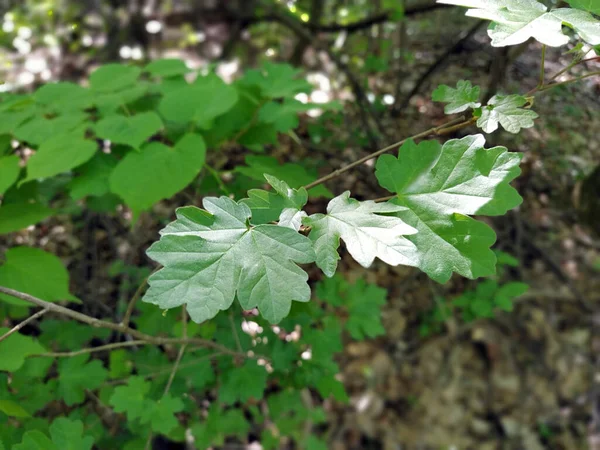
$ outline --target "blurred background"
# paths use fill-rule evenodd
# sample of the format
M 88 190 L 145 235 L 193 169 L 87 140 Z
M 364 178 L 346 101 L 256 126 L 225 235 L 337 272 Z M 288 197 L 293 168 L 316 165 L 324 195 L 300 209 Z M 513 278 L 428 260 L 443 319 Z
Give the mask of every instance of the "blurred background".
M 387 301 L 380 306 L 383 331 L 371 340 L 349 340 L 336 357 L 350 401 L 346 404 L 328 403 L 325 429 L 331 449 L 600 449 L 600 232 L 599 217 L 600 169 L 600 76 L 550 91 L 535 101 L 534 109 L 540 116 L 535 127 L 515 135 L 500 131 L 487 137 L 487 146 L 502 145 L 523 153 L 522 174 L 514 183 L 524 199 L 522 206 L 500 218 L 484 218 L 497 232 L 498 275 L 490 279 L 472 281 L 456 276 L 446 285 L 438 285 L 416 269 L 379 264 L 366 271 L 344 254 L 340 266 L 343 277 L 351 282 L 363 279 L 386 290 Z M 541 46 L 533 41 L 510 48 L 491 48 L 486 23 L 464 16 L 463 9 L 436 4 L 434 0 L 134 0 L 128 1 L 0 0 L 0 93 L 31 92 L 43 83 L 59 80 L 85 84 L 90 72 L 109 61 L 143 65 L 156 58 L 183 58 L 190 69 L 213 70 L 228 83 L 267 61 L 288 63 L 297 67 L 313 89 L 296 97 L 301 102 L 340 102 L 340 108 L 302 112 L 298 126 L 265 147 L 263 155 L 302 166 L 315 178 L 386 145 L 445 121 L 442 105 L 430 99 L 436 86 L 467 79 L 482 87 L 482 96 L 525 92 L 538 85 Z M 37 246 L 62 257 L 70 270 L 72 293 L 80 298 L 96 298 L 89 314 L 130 296 L 149 270 L 144 251 L 175 207 L 196 202 L 215 189 L 209 176 L 184 192 L 157 205 L 131 228 L 127 209 L 101 212 L 83 208 L 75 214 L 63 213 L 38 226 L 0 238 L 1 250 L 17 245 Z M 232 192 L 262 185 L 247 172 L 233 170 L 252 151 L 240 144 L 209 153 L 208 159 Z M 324 209 L 329 197 L 350 188 L 357 199 L 371 199 L 381 195 L 369 164 L 331 182 L 310 208 Z M 590 48 L 572 46 L 547 50 L 546 74 L 554 74 L 573 61 L 568 49 L 594 56 Z M 512 311 L 495 310 L 485 300 L 504 286 L 526 285 L 527 292 L 513 300 Z M 600 60 L 578 65 L 572 73 L 600 70 Z M 459 131 L 454 138 L 475 132 L 475 128 Z

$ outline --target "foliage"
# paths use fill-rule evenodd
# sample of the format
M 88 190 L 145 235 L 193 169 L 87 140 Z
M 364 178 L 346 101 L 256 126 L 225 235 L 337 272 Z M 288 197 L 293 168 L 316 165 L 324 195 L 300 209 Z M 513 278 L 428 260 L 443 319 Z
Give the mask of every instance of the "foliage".
M 59 213 L 74 214 L 89 210 L 105 215 L 128 208 L 134 221 L 147 212 L 166 224 L 158 203 L 191 192 L 203 198 L 202 205 L 176 208 L 176 219 L 166 225 L 146 254 L 160 265 L 129 303 L 114 314 L 120 322 L 106 321 L 63 307 L 58 302 L 82 303 L 69 292 L 69 272 L 59 257 L 33 247 L 17 246 L 7 251 L 0 267 L 0 317 L 7 322 L 28 317 L 34 303 L 58 314 L 42 320 L 36 331 L 0 329 L 0 372 L 0 408 L 0 446 L 21 450 L 40 449 L 143 448 L 156 434 L 182 444 L 191 433 L 199 447 L 214 447 L 234 439 L 245 444 L 250 430 L 259 432 L 262 448 L 326 448 L 328 444 L 305 430 L 326 421 L 325 412 L 312 398 L 349 402 L 335 358 L 348 340 L 372 339 L 387 333 L 381 316 L 388 292 L 362 279 L 351 282 L 338 273 L 341 242 L 354 260 L 367 269 L 378 259 L 391 266 L 405 265 L 419 268 L 433 280 L 445 284 L 455 273 L 470 279 L 492 276 L 451 301 L 442 300 L 423 318 L 422 335 L 435 331 L 457 310 L 464 321 L 493 317 L 498 310 L 512 311 L 513 300 L 528 289 L 523 282 L 502 282 L 496 263 L 515 265 L 510 256 L 491 251 L 497 236 L 488 224 L 471 216 L 498 216 L 519 205 L 523 199 L 510 184 L 520 173 L 521 154 L 500 146 L 485 148 L 486 139 L 480 133 L 446 141 L 404 139 L 396 157 L 376 151 L 375 175 L 380 186 L 393 195 L 379 200 L 357 200 L 347 190 L 337 196 L 322 185 L 368 158 L 316 180 L 318 164 L 309 158 L 281 164 L 277 158 L 262 153 L 278 144 L 280 135 L 299 127 L 299 115 L 314 108 L 339 111 L 339 103 L 313 105 L 297 100 L 313 88 L 291 65 L 268 62 L 227 84 L 216 73 L 193 71 L 178 59 L 162 59 L 143 66 L 111 63 L 94 70 L 86 87 L 69 82 L 45 84 L 31 94 L 3 93 L 0 101 L 0 177 L 0 234 L 17 232 Z M 600 24 L 589 12 L 598 13 L 593 4 L 572 0 L 577 9 L 549 9 L 535 0 L 438 0 L 471 8 L 466 15 L 492 20 L 488 33 L 494 46 L 515 45 L 533 37 L 546 45 L 559 46 L 569 41 L 561 26 L 568 25 L 588 44 L 600 45 Z M 512 134 L 533 126 L 538 114 L 529 109 L 537 93 L 561 83 L 546 85 L 524 94 L 495 95 L 483 106 L 479 87 L 466 80 L 436 88 L 433 99 L 444 103 L 447 115 L 472 110 L 469 119 L 453 121 L 413 137 L 441 136 L 473 124 L 490 134 L 501 127 Z M 123 290 L 129 293 L 130 283 L 144 279 L 150 270 L 120 263 L 112 270 L 126 278 Z M 218 149 L 243 148 L 244 157 L 215 168 L 208 163 L 218 159 Z M 364 72 L 384 70 L 386 61 L 373 55 Z M 309 274 L 321 275 L 306 266 L 314 261 L 326 278 L 309 282 Z M 393 17 L 404 17 L 402 7 L 384 2 Z M 308 133 L 317 137 L 326 133 L 310 122 Z M 324 213 L 317 210 L 319 197 L 330 199 Z M 60 314 L 83 323 L 59 320 Z

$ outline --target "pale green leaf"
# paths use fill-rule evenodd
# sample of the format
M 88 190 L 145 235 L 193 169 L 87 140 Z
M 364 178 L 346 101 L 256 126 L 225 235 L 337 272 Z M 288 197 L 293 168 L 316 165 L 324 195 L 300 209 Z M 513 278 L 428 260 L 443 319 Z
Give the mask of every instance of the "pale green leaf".
M 100 360 L 93 360 L 88 362 L 90 354 L 83 354 L 59 360 L 58 367 L 59 378 L 58 379 L 58 393 L 64 400 L 66 405 L 71 406 L 81 403 L 85 400 L 85 391 L 98 389 L 108 377 L 107 371 Z
M 20 183 L 40 178 L 48 178 L 68 171 L 88 161 L 95 153 L 98 147 L 96 142 L 84 139 L 77 133 L 70 133 L 56 136 L 49 139 L 43 143 L 32 157 L 27 161 L 27 178 Z
M 403 236 L 416 233 L 415 229 L 398 218 L 382 215 L 402 211 L 407 208 L 387 203 L 376 203 L 372 201 L 359 202 L 349 197 L 350 192 L 346 191 L 341 195 L 331 200 L 327 207 L 327 214 L 314 214 L 303 220 L 304 224 L 311 227 L 309 237 L 314 245 L 316 256 L 316 263 L 329 278 L 336 272 L 339 256 L 337 250 L 340 243 L 340 238 L 344 240 L 349 253 L 356 261 L 364 267 L 370 267 L 376 257 L 389 264 L 395 266 L 401 264 L 414 266 L 418 264 L 415 254 L 414 244 Z
M 192 319 L 198 323 L 214 317 L 219 311 L 228 309 L 236 294 L 244 310 L 258 307 L 262 315 L 271 322 L 276 323 L 288 314 L 293 300 L 307 302 L 310 298 L 310 289 L 307 283 L 308 275 L 294 263 L 308 263 L 314 261 L 314 253 L 310 241 L 293 230 L 275 225 L 259 225 L 253 228 L 247 224 L 252 214 L 249 207 L 225 197 L 203 199 L 206 212 L 194 207 L 180 208 L 177 212 L 178 219 L 163 230 L 161 239 L 146 252 L 153 259 L 165 267 L 150 277 L 150 286 L 143 301 L 156 304 L 163 309 L 169 309 L 185 304 Z
M 238 94 L 235 88 L 227 84 L 214 74 L 204 77 L 200 77 L 192 84 L 166 94 L 159 105 L 159 111 L 166 120 L 181 123 L 195 122 L 203 124 L 225 113 L 234 106 L 238 99 Z
M 472 86 L 471 82 L 467 80 L 458 80 L 456 88 L 445 85 L 441 85 L 433 92 L 432 97 L 433 101 L 448 103 L 443 110 L 447 114 L 452 114 L 462 112 L 469 108 L 474 109 L 480 107 L 481 103 L 479 102 L 480 90 L 480 86 Z
M 153 76 L 160 77 L 171 77 L 179 75 L 183 75 L 189 72 L 190 70 L 182 59 L 160 59 L 158 60 L 154 60 L 144 67 L 144 72 L 147 72 Z
M 30 356 L 46 352 L 46 349 L 34 339 L 28 336 L 23 335 L 19 333 L 14 333 L 0 343 L 0 371 L 16 372 L 24 363 L 26 358 Z M 0 337 L 11 329 L 4 327 L 0 327 Z
M 51 209 L 38 203 L 11 203 L 0 205 L 0 235 L 21 230 L 42 221 L 53 213 Z
M 125 144 L 137 149 L 149 138 L 158 132 L 163 125 L 159 117 L 155 112 L 151 112 L 142 113 L 131 117 L 127 117 L 120 115 L 114 115 L 105 118 L 96 123 L 94 128 L 98 137 L 105 139 L 117 144 Z
M 495 274 L 495 255 L 489 248 L 495 241 L 495 234 L 488 226 L 467 216 L 472 214 L 489 215 L 500 215 L 521 203 L 522 199 L 509 183 L 520 174 L 519 164 L 522 154 L 510 153 L 503 147 L 484 149 L 485 139 L 481 134 L 448 141 L 442 147 L 437 141 L 426 141 L 416 145 L 412 140 L 400 147 L 398 159 L 388 154 L 378 158 L 376 174 L 381 186 L 390 191 L 398 194 L 393 203 L 409 208 L 395 214 L 419 231 L 408 238 L 416 245 L 420 268 L 436 281 L 447 282 L 453 271 L 469 278 L 476 278 Z
M 0 157 L 0 196 L 4 194 L 7 189 L 14 184 L 18 177 L 20 172 L 20 164 L 19 166 L 20 158 L 16 155 L 10 155 L 8 156 Z
M 206 149 L 204 141 L 201 136 L 194 134 L 186 134 L 172 148 L 158 142 L 152 142 L 143 146 L 140 152 L 131 152 L 126 155 L 113 170 L 109 178 L 109 183 L 111 191 L 123 198 L 132 209 L 139 211 L 147 209 L 160 200 L 170 197 L 185 188 L 198 174 L 204 164 Z
M 593 45 L 600 45 L 600 21 L 594 19 L 592 15 L 584 11 L 565 8 L 553 9 L 549 11 L 545 5 L 535 0 L 436 0 L 440 3 L 469 7 L 465 15 L 492 21 L 487 33 L 492 38 L 492 45 L 497 47 L 521 44 L 529 39 L 533 38 L 546 45 L 555 47 L 567 44 L 570 38 L 562 32 L 562 26 L 566 25 L 575 30 L 582 39 Z
M 135 84 L 141 72 L 141 69 L 137 67 L 114 63 L 112 63 L 100 67 L 93 72 L 89 78 L 91 88 L 96 91 L 101 92 L 110 92 L 119 91 L 129 87 Z
M 5 252 L 5 261 L 0 267 L 0 286 L 6 287 L 35 296 L 49 302 L 54 302 L 75 299 L 69 292 L 69 274 L 59 258 L 40 249 L 28 247 L 13 247 Z M 0 294 L 0 300 L 17 305 L 30 305 L 32 304 L 5 294 Z
M 528 103 L 526 98 L 517 94 L 506 96 L 496 95 L 489 100 L 488 105 L 482 108 L 481 115 L 477 121 L 477 126 L 487 133 L 491 133 L 497 130 L 499 124 L 507 131 L 516 134 L 523 128 L 530 128 L 534 126 L 534 121 L 539 115 L 532 110 L 521 108 Z

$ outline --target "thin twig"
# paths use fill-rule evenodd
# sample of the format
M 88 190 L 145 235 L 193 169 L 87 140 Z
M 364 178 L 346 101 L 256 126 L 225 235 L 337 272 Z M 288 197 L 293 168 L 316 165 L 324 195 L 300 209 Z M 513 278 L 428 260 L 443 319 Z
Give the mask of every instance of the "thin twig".
M 540 75 L 539 86 L 541 89 L 544 85 L 545 81 L 545 67 L 546 53 L 547 47 L 544 43 L 542 46 L 541 63 Z
M 64 307 L 12 289 L 0 286 L 0 292 L 11 296 L 48 309 L 53 312 L 63 315 L 97 328 L 104 328 L 131 335 L 133 338 L 157 345 L 180 344 L 187 344 L 215 349 L 235 357 L 250 358 L 256 358 L 257 356 L 250 356 L 230 349 L 213 341 L 197 338 L 189 338 L 185 339 L 177 338 L 169 338 L 149 335 L 124 325 L 101 320 Z
M 178 369 L 187 345 L 183 343 L 180 348 L 172 369 L 168 380 L 162 395 L 161 399 L 158 400 L 158 404 L 167 395 L 171 387 Z M 184 305 L 182 309 L 183 338 L 187 338 L 187 311 Z M 153 435 L 153 431 L 150 430 L 145 446 L 145 450 L 149 450 L 151 445 Z
M 129 324 L 132 315 L 138 300 L 140 299 L 145 289 L 148 284 L 148 281 L 151 275 L 158 271 L 161 267 L 159 267 L 153 270 L 143 281 L 138 287 L 134 294 L 129 303 L 121 324 L 127 327 Z
M 304 186 L 307 190 L 337 177 L 346 172 L 366 162 L 400 146 L 410 139 L 418 139 L 433 135 L 437 136 L 447 134 L 459 128 L 455 127 L 463 128 L 473 123 L 472 119 L 467 121 L 466 122 L 464 117 L 460 117 L 437 127 L 433 127 L 427 130 L 404 139 L 372 153 L 343 167 L 332 172 Z
M 230 308 L 229 315 L 229 319 L 233 334 L 236 342 L 237 348 L 240 353 L 244 351 L 243 350 L 239 336 L 238 332 L 237 331 L 236 326 L 233 315 L 233 312 Z
M 45 314 L 50 309 L 46 308 L 44 309 L 39 311 L 28 318 L 24 320 L 15 326 L 10 330 L 2 336 L 0 336 L 0 343 L 14 333 L 18 331 L 28 324 L 29 323 Z
M 143 340 L 136 340 L 132 341 L 126 341 L 108 344 L 100 346 L 81 349 L 76 351 L 66 352 L 47 352 L 31 356 L 42 357 L 72 357 L 77 356 L 83 354 L 93 353 L 103 351 L 110 351 L 116 349 L 125 347 L 129 347 L 141 345 L 148 345 L 153 343 Z

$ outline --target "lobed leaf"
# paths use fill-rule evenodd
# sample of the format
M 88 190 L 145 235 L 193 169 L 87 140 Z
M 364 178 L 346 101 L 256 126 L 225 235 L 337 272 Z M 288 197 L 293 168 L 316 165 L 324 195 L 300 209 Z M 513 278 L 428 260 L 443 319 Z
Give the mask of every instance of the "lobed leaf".
M 314 261 L 314 252 L 309 240 L 291 229 L 272 225 L 248 226 L 251 214 L 249 206 L 226 197 L 216 198 L 207 197 L 203 203 L 206 211 L 193 207 L 177 209 L 177 220 L 163 229 L 161 239 L 148 250 L 147 255 L 165 267 L 149 278 L 150 287 L 143 300 L 168 310 L 186 303 L 191 319 L 199 323 L 215 316 L 219 311 L 229 308 L 236 294 L 244 310 L 258 307 L 262 315 L 273 324 L 288 314 L 293 300 L 307 302 L 310 298 L 310 288 L 306 282 L 308 275 L 294 263 L 308 263 Z
M 433 279 L 440 282 L 446 282 L 454 271 L 470 279 L 495 274 L 495 255 L 489 248 L 495 241 L 495 233 L 486 225 L 467 216 L 472 214 L 491 215 L 500 215 L 521 203 L 522 199 L 509 183 L 519 175 L 520 154 L 508 152 L 505 147 L 484 148 L 485 140 L 481 134 L 448 141 L 442 147 L 437 141 L 425 141 L 417 145 L 411 140 L 401 147 L 397 158 L 390 155 L 380 155 L 376 165 L 376 175 L 381 186 L 397 195 L 392 203 L 407 208 L 394 214 L 419 231 L 408 237 L 415 245 L 417 265 Z
M 480 90 L 480 86 L 472 86 L 471 82 L 467 80 L 458 80 L 456 88 L 445 85 L 438 86 L 432 95 L 432 101 L 448 103 L 443 110 L 447 114 L 452 114 L 462 112 L 470 108 L 474 109 L 480 107 L 481 103 L 479 102 Z
M 499 124 L 507 131 L 514 134 L 518 133 L 522 128 L 530 128 L 534 126 L 534 119 L 539 118 L 538 114 L 531 110 L 521 108 L 529 102 L 526 98 L 520 95 L 511 95 L 507 96 L 495 95 L 481 111 L 481 116 L 477 119 L 477 124 L 485 133 L 491 133 L 497 130 Z

